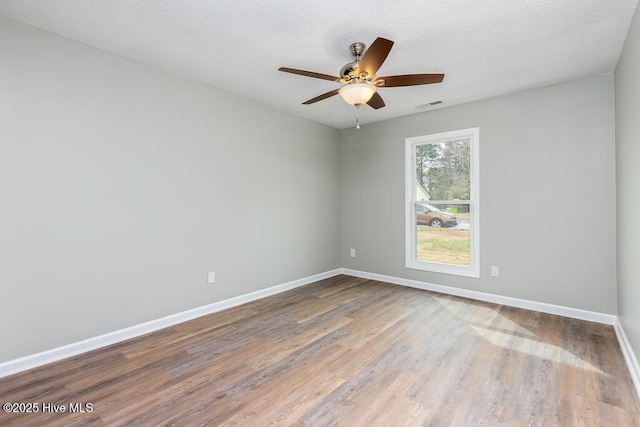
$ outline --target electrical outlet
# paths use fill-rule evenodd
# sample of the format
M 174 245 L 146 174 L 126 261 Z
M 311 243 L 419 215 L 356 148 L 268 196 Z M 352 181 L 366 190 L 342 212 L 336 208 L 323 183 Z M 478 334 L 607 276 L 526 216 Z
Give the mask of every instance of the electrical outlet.
M 499 270 L 498 266 L 492 266 L 491 269 L 491 275 L 496 277 L 499 276 Z
M 214 283 L 215 281 L 215 272 L 209 272 L 208 275 L 208 283 Z
M 355 258 L 356 256 L 356 250 L 353 248 L 351 248 L 350 251 L 350 257 Z

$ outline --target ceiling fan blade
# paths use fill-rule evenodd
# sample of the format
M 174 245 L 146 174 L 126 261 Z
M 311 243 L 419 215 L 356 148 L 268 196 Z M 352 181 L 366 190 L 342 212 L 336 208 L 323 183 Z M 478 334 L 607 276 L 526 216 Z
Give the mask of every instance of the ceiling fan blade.
M 309 105 L 328 98 L 338 94 L 339 90 L 340 89 L 335 89 L 331 91 L 323 94 L 316 97 L 303 102 L 303 105 Z
M 375 109 L 377 109 L 381 108 L 385 106 L 385 104 L 382 98 L 378 92 L 375 92 L 371 99 L 366 103 L 371 107 Z
M 325 74 L 315 72 L 296 69 L 284 67 L 282 67 L 278 69 L 280 71 L 300 75 L 308 77 L 316 78 L 326 80 L 339 82 L 341 78 Z
M 356 76 L 360 76 L 363 72 L 367 73 L 368 78 L 373 77 L 388 55 L 394 43 L 393 41 L 378 37 L 365 52 L 359 63 L 356 72 Z
M 379 87 L 394 87 L 411 86 L 438 83 L 442 82 L 444 78 L 444 74 L 410 74 L 406 75 L 402 75 L 379 77 L 374 80 L 373 84 Z

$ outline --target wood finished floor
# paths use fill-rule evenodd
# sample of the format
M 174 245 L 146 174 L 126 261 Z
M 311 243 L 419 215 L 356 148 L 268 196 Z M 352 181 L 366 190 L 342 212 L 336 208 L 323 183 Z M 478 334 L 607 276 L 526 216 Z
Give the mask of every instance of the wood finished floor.
M 126 342 L 0 379 L 0 402 L 39 402 L 39 414 L 0 413 L 1 426 L 46 425 L 190 425 L 407 426 L 640 426 L 640 404 L 611 326 L 570 319 L 346 276 L 339 276 L 172 327 Z M 92 403 L 91 413 L 68 413 L 68 403 Z M 44 402 L 67 406 L 66 413 L 42 413 Z

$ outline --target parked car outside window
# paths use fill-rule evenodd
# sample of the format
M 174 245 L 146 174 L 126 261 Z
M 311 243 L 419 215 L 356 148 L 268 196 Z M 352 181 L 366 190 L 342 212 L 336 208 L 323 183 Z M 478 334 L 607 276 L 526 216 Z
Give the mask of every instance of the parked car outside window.
M 425 204 L 416 204 L 416 213 L 418 225 L 427 225 L 435 228 L 450 227 L 454 227 L 458 225 L 458 221 L 456 216 L 441 210 L 433 206 Z

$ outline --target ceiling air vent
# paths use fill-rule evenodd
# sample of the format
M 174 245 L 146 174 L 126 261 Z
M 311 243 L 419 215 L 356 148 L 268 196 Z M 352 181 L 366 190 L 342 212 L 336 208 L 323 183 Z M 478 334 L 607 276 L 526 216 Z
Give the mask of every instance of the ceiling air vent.
M 443 101 L 441 100 L 436 100 L 438 101 L 433 101 L 428 103 L 416 106 L 416 108 L 420 109 L 421 108 L 425 108 L 439 105 L 443 104 Z

